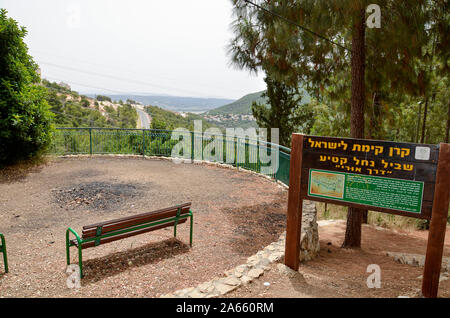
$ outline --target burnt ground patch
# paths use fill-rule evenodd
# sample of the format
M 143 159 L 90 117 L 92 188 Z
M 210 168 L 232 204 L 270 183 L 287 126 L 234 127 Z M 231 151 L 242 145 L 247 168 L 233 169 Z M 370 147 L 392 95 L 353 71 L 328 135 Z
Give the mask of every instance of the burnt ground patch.
M 128 200 L 132 199 L 141 194 L 143 190 L 143 186 L 137 184 L 125 183 L 93 182 L 86 182 L 88 183 L 83 183 L 61 189 L 53 189 L 52 191 L 54 202 L 62 208 L 72 210 L 81 207 L 88 207 L 95 210 L 113 210 L 119 207 Z

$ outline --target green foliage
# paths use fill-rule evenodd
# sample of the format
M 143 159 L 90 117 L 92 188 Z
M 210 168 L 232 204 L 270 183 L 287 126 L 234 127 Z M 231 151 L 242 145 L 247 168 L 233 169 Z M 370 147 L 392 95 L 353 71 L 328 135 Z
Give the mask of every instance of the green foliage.
M 192 132 L 194 128 L 194 120 L 201 120 L 202 124 L 203 130 L 214 127 L 218 127 L 209 122 L 204 120 L 202 116 L 195 114 L 187 113 L 184 117 L 173 112 L 165 110 L 159 107 L 150 105 L 145 107 L 145 111 L 152 117 L 151 129 L 162 129 L 173 130 L 177 128 L 186 128 Z
M 216 115 L 237 114 L 252 114 L 252 104 L 255 102 L 259 104 L 267 104 L 267 100 L 262 96 L 265 91 L 257 92 L 256 93 L 248 94 L 237 100 L 231 103 L 217 108 L 212 110 L 208 111 L 208 115 Z
M 271 106 L 270 108 L 263 104 L 259 104 L 253 101 L 252 108 L 253 115 L 256 119 L 259 127 L 264 128 L 268 128 L 269 137 L 270 139 L 270 128 L 279 128 L 279 144 L 289 147 L 291 136 L 294 131 L 301 131 L 305 133 L 309 133 L 313 120 L 313 114 L 311 108 L 307 105 L 301 105 L 302 95 L 299 89 L 288 86 L 282 82 L 268 77 L 264 79 L 267 85 L 267 91 L 261 96 L 266 98 Z
M 56 83 L 57 82 L 51 82 L 43 78 L 42 83 L 45 87 L 50 88 L 55 91 L 59 93 L 66 94 L 71 94 L 72 92 L 71 90 L 66 87 Z
M 97 95 L 96 98 L 97 101 L 107 101 L 112 102 L 111 98 L 107 96 L 101 95 Z
M 125 105 L 118 106 L 116 110 L 112 107 L 106 106 L 105 109 L 108 115 L 108 122 L 111 126 L 123 128 L 135 128 L 138 117 L 136 110 L 132 106 L 128 104 L 123 104 Z
M 43 83 L 48 89 L 48 93 L 46 98 L 51 110 L 55 115 L 54 121 L 57 127 L 107 127 L 130 128 L 136 128 L 136 124 L 138 116 L 136 110 L 131 106 L 127 104 L 119 105 L 115 108 L 111 106 L 104 106 L 106 112 L 105 117 L 100 111 L 100 104 L 95 99 L 93 108 L 91 108 L 91 102 L 87 96 L 81 96 L 76 92 L 67 90 L 57 84 L 44 80 Z
M 26 160 L 42 153 L 49 146 L 53 129 L 51 123 L 52 115 L 45 99 L 46 95 L 46 89 L 36 84 L 40 81 L 37 71 L 37 66 L 28 53 L 28 49 L 23 40 L 27 33 L 25 27 L 19 27 L 16 21 L 7 17 L 7 11 L 1 8 L 0 13 L 0 113 L 0 166 L 14 163 L 20 160 Z

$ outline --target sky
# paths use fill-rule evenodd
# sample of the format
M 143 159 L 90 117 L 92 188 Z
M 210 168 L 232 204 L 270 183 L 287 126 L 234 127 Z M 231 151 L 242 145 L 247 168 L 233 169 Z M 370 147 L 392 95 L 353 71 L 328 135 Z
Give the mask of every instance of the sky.
M 226 52 L 226 47 L 232 37 L 230 26 L 232 19 L 232 5 L 230 0 L 27 0 L 0 0 L 0 8 L 5 8 L 8 12 L 8 16 L 16 20 L 20 26 L 25 26 L 28 32 L 25 41 L 29 48 L 29 52 L 41 68 L 42 77 L 52 81 L 68 83 L 75 90 L 83 94 L 92 93 L 120 94 L 127 93 L 163 94 L 180 96 L 215 97 L 237 99 L 244 95 L 266 89 L 262 74 L 252 75 L 246 70 L 240 70 L 230 66 L 230 59 Z

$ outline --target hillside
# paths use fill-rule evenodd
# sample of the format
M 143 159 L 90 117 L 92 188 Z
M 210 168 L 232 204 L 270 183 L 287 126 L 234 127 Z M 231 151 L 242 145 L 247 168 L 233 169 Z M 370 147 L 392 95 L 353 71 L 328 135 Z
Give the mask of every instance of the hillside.
M 237 100 L 231 103 L 209 111 L 204 114 L 205 119 L 212 123 L 224 128 L 237 128 L 235 127 L 247 128 L 251 127 L 258 128 L 256 120 L 253 116 L 251 108 L 254 101 L 255 102 L 271 107 L 267 103 L 267 99 L 261 96 L 266 91 L 261 91 L 254 93 L 248 94 Z M 301 104 L 310 103 L 310 97 L 306 90 L 302 90 L 303 97 Z
M 214 115 L 233 114 L 252 115 L 251 109 L 251 104 L 255 101 L 259 103 L 264 103 L 267 101 L 261 95 L 265 92 L 263 91 L 254 93 L 248 94 L 237 100 L 233 102 L 228 104 L 209 111 L 208 110 L 207 115 Z
M 51 110 L 54 114 L 55 127 L 107 127 L 130 128 L 136 128 L 138 115 L 134 107 L 129 103 L 115 103 L 107 97 L 99 95 L 96 99 L 80 94 L 78 92 L 71 90 L 70 86 L 63 83 L 58 84 L 44 79 L 41 84 L 49 90 L 46 98 Z
M 190 113 L 175 113 L 175 112 L 163 109 L 161 107 L 148 105 L 144 107 L 144 110 L 150 115 L 151 119 L 151 129 L 162 129 L 173 130 L 177 128 L 186 128 L 192 131 L 194 128 L 194 120 L 202 120 L 202 126 L 203 130 L 207 129 L 211 127 L 218 127 L 218 126 L 205 120 L 201 115 Z

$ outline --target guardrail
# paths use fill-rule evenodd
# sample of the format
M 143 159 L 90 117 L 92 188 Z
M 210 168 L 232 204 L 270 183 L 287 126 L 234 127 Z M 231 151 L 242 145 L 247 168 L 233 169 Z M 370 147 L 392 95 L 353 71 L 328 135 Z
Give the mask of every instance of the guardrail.
M 143 129 L 108 128 L 93 128 L 57 128 L 49 152 L 56 155 L 79 154 L 134 154 L 146 156 L 162 156 L 171 157 L 173 147 L 180 141 L 171 139 L 173 131 L 167 130 Z M 224 136 L 220 138 L 212 135 L 190 132 L 191 142 L 191 159 L 205 160 L 204 152 L 207 145 L 211 143 L 211 137 L 219 138 L 219 143 L 223 145 L 214 151 L 221 160 L 209 160 L 225 163 L 269 176 L 288 185 L 289 181 L 290 149 L 279 145 L 237 136 L 230 138 Z M 260 154 L 265 152 L 269 157 L 275 149 L 279 154 L 274 158 L 279 162 L 265 162 Z

